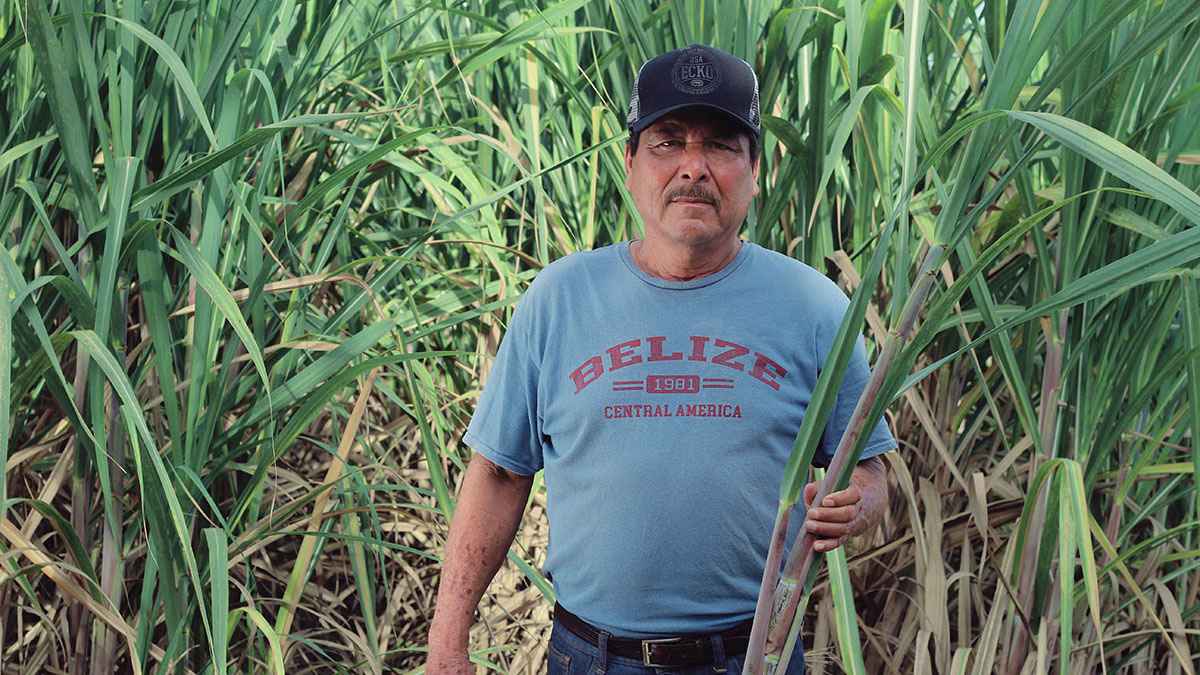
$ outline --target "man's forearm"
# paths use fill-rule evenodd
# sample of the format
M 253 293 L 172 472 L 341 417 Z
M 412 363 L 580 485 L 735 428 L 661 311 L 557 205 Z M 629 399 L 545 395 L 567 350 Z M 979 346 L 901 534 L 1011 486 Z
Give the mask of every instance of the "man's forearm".
M 429 638 L 431 650 L 438 649 L 465 650 L 473 614 L 483 593 L 503 562 L 519 525 L 532 483 L 532 477 L 518 475 L 503 469 L 477 454 L 470 462 L 451 524 L 441 575 L 435 612 Z

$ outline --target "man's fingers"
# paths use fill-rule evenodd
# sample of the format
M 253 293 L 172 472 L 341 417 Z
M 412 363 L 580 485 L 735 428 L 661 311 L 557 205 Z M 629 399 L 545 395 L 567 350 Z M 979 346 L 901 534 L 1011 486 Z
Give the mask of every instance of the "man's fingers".
M 836 523 L 808 520 L 804 526 L 814 538 L 813 546 L 816 551 L 827 552 L 839 547 L 850 535 L 848 523 Z
M 855 485 L 851 485 L 846 489 L 826 495 L 822 500 L 821 506 L 825 507 L 834 506 L 843 506 L 856 503 L 862 499 L 862 493 L 859 487 Z M 815 483 L 807 483 L 803 491 L 803 498 L 806 506 L 812 506 L 812 502 L 817 492 L 819 486 Z
M 807 517 L 811 520 L 838 522 L 843 523 L 852 521 L 859 516 L 860 510 L 861 492 L 858 487 L 852 486 L 844 490 L 830 494 L 823 498 L 820 506 L 810 506 Z
M 848 537 L 854 534 L 855 525 L 860 510 L 857 503 L 846 506 L 823 507 L 813 507 L 808 510 L 805 527 L 814 538 L 814 550 L 824 553 L 831 551 L 841 546 Z
M 815 483 L 807 483 L 803 490 L 803 500 L 806 507 L 810 507 L 817 491 L 818 487 Z
M 861 490 L 856 485 L 852 485 L 841 491 L 832 493 L 823 498 L 821 505 L 825 507 L 834 506 L 844 506 L 856 503 L 861 500 L 862 496 Z
M 815 550 L 824 553 L 831 551 L 841 546 L 844 542 L 845 538 L 827 539 L 819 539 L 815 541 L 813 545 Z
M 843 521 L 815 520 L 809 519 L 806 523 L 806 528 L 810 533 L 819 538 L 841 537 L 854 534 L 853 529 L 853 519 Z
M 809 510 L 808 517 L 810 520 L 842 523 L 846 523 L 851 521 L 858 517 L 860 509 L 856 503 L 851 505 L 835 507 L 816 507 Z
M 821 552 L 829 552 L 839 547 L 851 536 L 858 534 L 862 494 L 859 488 L 853 485 L 844 490 L 830 494 L 823 498 L 820 506 L 811 506 L 817 490 L 816 484 L 810 484 L 805 487 L 804 496 L 808 509 L 805 527 L 814 538 L 814 549 Z

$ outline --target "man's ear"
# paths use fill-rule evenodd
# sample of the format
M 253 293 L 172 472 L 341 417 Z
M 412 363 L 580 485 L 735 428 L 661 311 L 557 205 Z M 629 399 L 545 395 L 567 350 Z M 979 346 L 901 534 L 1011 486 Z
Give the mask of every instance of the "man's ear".
M 631 176 L 633 156 L 631 152 L 630 144 L 627 142 L 625 146 L 624 162 L 626 177 L 625 185 L 626 189 L 632 189 L 630 176 Z
M 754 157 L 752 166 L 753 184 L 753 189 L 752 196 L 757 196 L 759 193 L 759 181 L 758 183 L 760 162 L 758 157 Z

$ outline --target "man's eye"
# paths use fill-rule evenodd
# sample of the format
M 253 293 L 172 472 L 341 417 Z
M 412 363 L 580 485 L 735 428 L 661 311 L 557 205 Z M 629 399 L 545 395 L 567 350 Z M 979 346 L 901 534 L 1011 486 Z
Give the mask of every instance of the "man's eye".
M 724 142 L 718 141 L 708 141 L 708 146 L 711 151 L 721 154 L 738 154 L 738 149 Z

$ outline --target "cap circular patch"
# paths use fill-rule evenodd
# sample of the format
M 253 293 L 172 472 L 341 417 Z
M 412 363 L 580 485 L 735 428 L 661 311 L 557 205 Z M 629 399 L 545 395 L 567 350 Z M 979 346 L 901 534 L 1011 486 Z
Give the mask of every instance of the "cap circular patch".
M 701 95 L 710 93 L 718 87 L 721 79 L 719 70 L 715 64 L 704 51 L 696 49 L 687 51 L 675 61 L 672 67 L 671 78 L 675 88 L 683 93 L 693 95 Z

